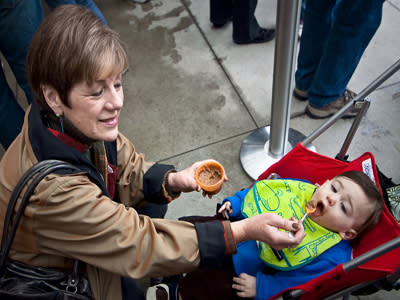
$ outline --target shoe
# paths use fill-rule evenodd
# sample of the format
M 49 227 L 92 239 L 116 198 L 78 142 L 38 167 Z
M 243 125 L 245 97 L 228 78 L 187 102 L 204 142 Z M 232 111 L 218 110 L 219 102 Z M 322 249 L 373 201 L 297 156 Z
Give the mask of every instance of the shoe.
M 295 87 L 293 91 L 293 96 L 297 99 L 301 101 L 307 101 L 308 99 L 308 91 L 306 90 L 301 90 L 296 87 Z
M 153 286 L 151 286 L 147 289 L 146 294 L 146 300 L 174 300 L 178 299 L 178 282 L 174 282 L 174 280 L 180 277 L 173 276 L 169 278 L 173 281 L 168 283 L 167 284 L 163 283 Z
M 261 32 L 260 32 L 259 36 L 252 40 L 243 42 L 234 40 L 235 43 L 238 44 L 245 44 L 258 43 L 262 43 L 270 41 L 275 37 L 275 29 L 267 29 L 261 28 Z
M 307 105 L 306 110 L 306 114 L 310 117 L 314 119 L 320 119 L 327 118 L 333 115 L 356 97 L 356 93 L 346 89 L 343 95 L 339 98 L 331 102 L 327 105 L 323 107 L 319 108 L 312 107 L 310 104 Z M 356 116 L 359 110 L 353 107 L 342 116 L 342 118 L 352 118 Z
M 127 0 L 132 3 L 133 3 L 137 4 L 135 3 L 142 4 L 149 2 L 151 0 Z
M 221 23 L 214 23 L 212 22 L 214 28 L 218 29 L 224 27 L 228 22 L 232 21 L 232 16 L 228 18 L 225 22 Z
M 146 300 L 169 300 L 169 287 L 165 284 L 157 284 L 159 285 L 152 286 L 147 289 L 146 294 Z
M 299 24 L 298 36 L 298 40 L 300 40 L 302 35 L 303 29 L 303 21 L 301 18 Z

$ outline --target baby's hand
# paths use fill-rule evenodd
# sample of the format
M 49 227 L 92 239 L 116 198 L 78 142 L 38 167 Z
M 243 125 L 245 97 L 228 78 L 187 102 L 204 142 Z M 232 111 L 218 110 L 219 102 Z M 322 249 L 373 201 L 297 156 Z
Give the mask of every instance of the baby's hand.
M 233 213 L 232 207 L 230 202 L 228 201 L 226 201 L 220 208 L 218 211 L 218 213 L 221 213 L 225 219 L 229 219 L 229 214 Z
M 245 273 L 241 273 L 238 277 L 234 277 L 233 279 L 233 283 L 232 288 L 237 290 L 237 294 L 239 297 L 248 298 L 253 298 L 257 296 L 256 284 L 256 277 L 249 275 Z

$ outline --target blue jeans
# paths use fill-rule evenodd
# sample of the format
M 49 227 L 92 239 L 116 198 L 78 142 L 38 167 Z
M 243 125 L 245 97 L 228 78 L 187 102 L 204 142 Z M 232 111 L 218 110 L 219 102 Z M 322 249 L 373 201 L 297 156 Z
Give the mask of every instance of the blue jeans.
M 307 90 L 310 105 L 317 108 L 323 107 L 343 95 L 344 91 L 360 60 L 362 55 L 381 23 L 383 0 L 307 0 L 303 22 L 304 26 L 300 44 L 297 69 L 295 75 L 296 87 L 302 90 Z
M 15 77 L 18 84 L 23 90 L 29 103 L 32 101 L 32 93 L 27 79 L 25 67 L 25 61 L 27 53 L 32 37 L 38 26 L 43 19 L 43 12 L 40 0 L 2 0 L 0 4 L 0 50 L 7 61 Z M 21 106 L 17 103 L 14 93 L 8 85 L 2 68 L 0 66 L 0 142 L 6 150 L 21 130 L 24 116 L 24 111 Z
M 47 5 L 53 10 L 54 9 L 58 6 L 60 5 L 71 4 L 78 4 L 86 7 L 92 11 L 97 17 L 101 19 L 101 21 L 105 24 L 107 24 L 105 18 L 99 9 L 96 5 L 92 0 L 45 0 Z

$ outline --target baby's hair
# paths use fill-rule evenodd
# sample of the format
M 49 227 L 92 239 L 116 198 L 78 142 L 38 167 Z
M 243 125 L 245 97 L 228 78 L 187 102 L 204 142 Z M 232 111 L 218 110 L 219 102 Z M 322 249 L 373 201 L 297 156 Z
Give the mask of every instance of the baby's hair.
M 355 245 L 359 242 L 363 235 L 378 223 L 384 206 L 384 202 L 380 191 L 373 181 L 365 174 L 359 171 L 346 171 L 334 177 L 345 177 L 353 181 L 360 186 L 366 195 L 371 204 L 375 206 L 370 216 L 361 226 L 358 231 L 357 236 L 353 239 L 352 244 Z

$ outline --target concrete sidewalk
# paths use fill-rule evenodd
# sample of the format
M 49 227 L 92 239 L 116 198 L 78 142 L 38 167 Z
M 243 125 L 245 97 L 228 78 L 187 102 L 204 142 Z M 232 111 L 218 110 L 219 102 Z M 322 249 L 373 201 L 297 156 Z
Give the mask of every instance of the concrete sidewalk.
M 210 158 L 218 160 L 225 166 L 229 179 L 220 193 L 211 199 L 203 198 L 197 193 L 185 194 L 171 204 L 166 218 L 175 218 L 185 215 L 214 215 L 216 203 L 253 182 L 242 168 L 239 158 L 240 147 L 244 139 L 257 129 L 270 125 L 275 40 L 265 44 L 241 45 L 233 44 L 231 23 L 220 29 L 214 29 L 209 22 L 209 1 L 163 0 L 154 0 L 142 5 L 120 0 L 96 0 L 110 27 L 120 33 L 122 39 L 126 44 L 130 61 L 130 69 L 124 79 L 125 105 L 120 121 L 120 129 L 133 143 L 138 151 L 146 153 L 146 159 L 174 164 L 180 170 L 199 160 Z M 370 95 L 371 105 L 348 151 L 350 161 L 367 151 L 373 152 L 380 170 L 396 183 L 400 183 L 400 121 L 400 72 L 397 72 Z M 350 89 L 358 93 L 399 59 L 400 39 L 400 0 L 387 0 L 384 5 L 382 24 L 363 56 L 359 65 L 349 84 Z M 351 125 L 352 120 L 340 120 L 313 142 L 317 152 L 335 158 Z M 307 136 L 323 124 L 326 120 L 313 120 L 302 114 L 305 104 L 293 99 L 291 110 L 297 117 L 291 119 L 290 126 Z M 276 20 L 277 0 L 259 1 L 256 13 L 260 24 L 264 27 L 274 27 Z M 381 292 L 359 299 L 399 299 L 400 294 L 396 292 Z

